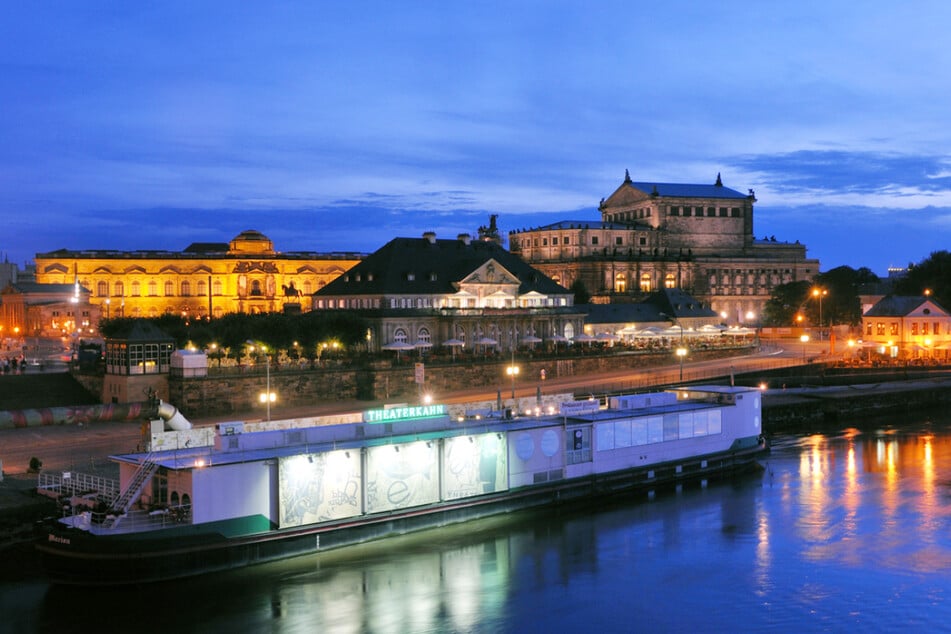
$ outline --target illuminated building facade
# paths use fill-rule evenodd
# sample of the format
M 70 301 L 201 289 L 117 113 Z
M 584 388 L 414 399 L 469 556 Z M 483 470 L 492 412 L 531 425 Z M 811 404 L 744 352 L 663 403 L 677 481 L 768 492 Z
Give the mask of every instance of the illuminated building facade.
M 624 182 L 599 206 L 601 221 L 566 221 L 509 233 L 510 250 L 566 288 L 580 280 L 597 304 L 630 301 L 662 288 L 680 288 L 715 311 L 728 323 L 757 322 L 774 286 L 812 278 L 819 272 L 819 260 L 807 258 L 805 245 L 778 241 L 774 238 L 755 239 L 753 233 L 753 205 L 756 200 L 751 189 L 747 195 L 724 186 L 719 176 L 713 185 L 634 182 L 626 172 Z
M 948 359 L 948 351 L 951 346 L 951 314 L 927 296 L 901 296 L 887 295 L 863 314 L 862 321 L 863 345 L 889 357 L 901 359 Z
M 78 284 L 42 284 L 31 282 L 19 282 L 9 285 L 0 292 L 0 336 L 60 337 L 81 336 L 91 337 L 98 333 L 99 307 L 91 303 L 89 291 Z
M 373 351 L 423 349 L 444 345 L 473 348 L 479 346 L 495 349 L 511 349 L 527 341 L 557 341 L 554 337 L 570 338 L 582 332 L 585 312 L 573 306 L 573 294 L 491 240 L 471 240 L 469 234 L 460 234 L 457 239 L 437 239 L 435 233 L 427 232 L 420 238 L 395 238 L 314 295 L 314 310 L 355 310 L 371 324 L 366 346 Z
M 195 317 L 218 316 L 234 312 L 252 313 L 281 311 L 291 307 L 310 308 L 309 296 L 358 263 L 363 255 L 353 253 L 280 252 L 275 250 L 271 240 L 257 230 L 246 230 L 227 243 L 194 243 L 181 252 L 149 251 L 60 250 L 35 255 L 36 279 L 42 283 L 78 283 L 90 291 L 90 301 L 100 306 L 103 317 L 152 317 L 167 313 L 177 313 Z

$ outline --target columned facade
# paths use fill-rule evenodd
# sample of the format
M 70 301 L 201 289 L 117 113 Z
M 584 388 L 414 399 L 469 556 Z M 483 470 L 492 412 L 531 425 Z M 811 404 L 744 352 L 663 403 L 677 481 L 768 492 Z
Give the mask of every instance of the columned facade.
M 509 232 L 510 250 L 563 286 L 570 287 L 579 279 L 597 303 L 633 301 L 659 289 L 679 288 L 710 307 L 728 323 L 756 323 L 775 285 L 811 279 L 819 272 L 819 261 L 807 258 L 804 244 L 778 241 L 773 237 L 756 239 L 753 234 L 753 191 L 744 194 L 724 186 L 719 176 L 713 185 L 633 182 L 627 174 L 619 188 L 599 205 L 601 221 L 565 221 L 531 229 Z
M 60 250 L 36 255 L 36 278 L 39 283 L 78 283 L 91 291 L 90 301 L 98 305 L 103 317 L 153 317 L 166 313 L 175 313 L 195 317 L 217 316 L 235 312 L 250 313 L 283 311 L 288 304 L 308 311 L 310 304 L 309 297 L 360 261 L 362 254 L 346 253 L 284 252 L 276 251 L 271 240 L 258 231 L 246 230 L 227 243 L 194 243 L 181 252 L 147 251 Z

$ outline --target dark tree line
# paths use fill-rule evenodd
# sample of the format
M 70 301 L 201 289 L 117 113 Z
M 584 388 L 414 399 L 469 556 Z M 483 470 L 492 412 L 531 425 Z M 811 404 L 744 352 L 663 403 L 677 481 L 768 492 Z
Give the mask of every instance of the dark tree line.
M 179 349 L 192 345 L 200 349 L 210 349 L 213 343 L 217 350 L 229 349 L 232 357 L 239 358 L 250 341 L 265 345 L 272 350 L 285 350 L 292 358 L 298 355 L 311 359 L 318 358 L 320 345 L 332 341 L 338 342 L 344 349 L 366 344 L 367 323 L 361 316 L 348 312 L 312 312 L 289 316 L 282 313 L 267 313 L 255 314 L 233 313 L 209 320 L 191 319 L 174 314 L 145 319 L 174 339 Z M 100 332 L 107 338 L 125 330 L 135 318 L 104 319 L 100 325 Z

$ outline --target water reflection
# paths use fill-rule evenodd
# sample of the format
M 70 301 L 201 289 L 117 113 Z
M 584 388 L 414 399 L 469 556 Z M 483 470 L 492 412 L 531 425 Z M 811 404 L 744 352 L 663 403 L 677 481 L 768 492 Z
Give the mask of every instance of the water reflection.
M 126 624 L 141 632 L 302 632 L 663 631 L 763 630 L 928 629 L 943 628 L 951 617 L 951 580 L 946 573 L 951 561 L 951 495 L 951 433 L 946 422 L 900 426 L 855 424 L 824 433 L 777 437 L 761 474 L 659 494 L 653 499 L 621 499 L 594 508 L 546 514 L 523 513 L 190 581 L 118 590 L 46 589 L 39 582 L 0 585 L 0 612 L 21 631 L 93 631 L 105 623 Z

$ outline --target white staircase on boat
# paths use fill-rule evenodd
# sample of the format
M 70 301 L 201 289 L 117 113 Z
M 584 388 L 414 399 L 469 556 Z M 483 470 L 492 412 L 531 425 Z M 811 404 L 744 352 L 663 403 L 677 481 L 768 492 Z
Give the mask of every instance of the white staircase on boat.
M 152 476 L 157 472 L 159 465 L 151 460 L 151 453 L 145 457 L 128 485 L 114 502 L 111 511 L 115 516 L 111 520 L 104 524 L 108 527 L 113 527 L 117 526 L 122 516 L 128 512 L 135 500 L 139 498 L 147 483 L 151 481 Z

